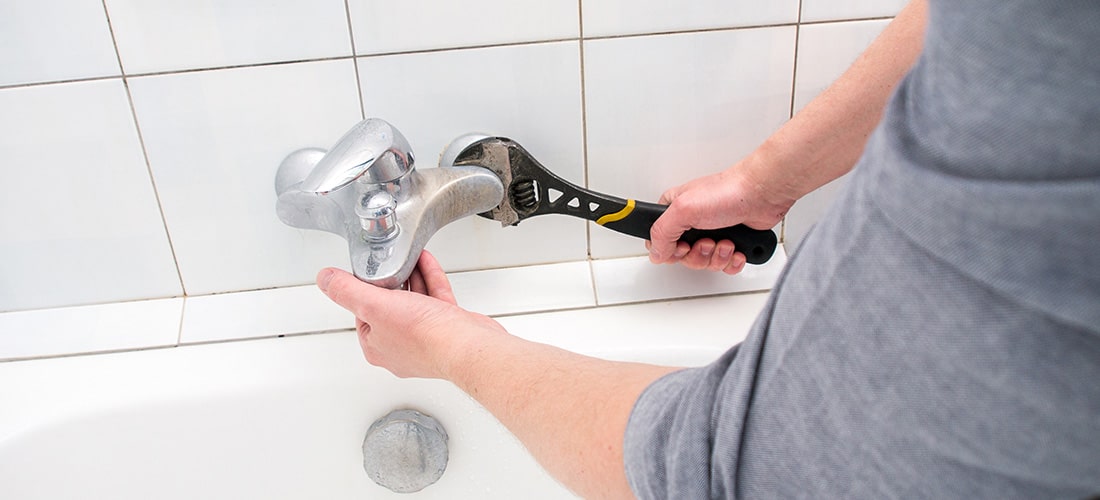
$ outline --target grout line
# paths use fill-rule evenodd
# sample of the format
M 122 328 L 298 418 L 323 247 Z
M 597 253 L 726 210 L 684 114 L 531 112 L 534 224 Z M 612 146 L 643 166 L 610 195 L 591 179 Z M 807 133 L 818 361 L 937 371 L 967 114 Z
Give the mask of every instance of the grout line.
M 452 51 L 482 49 L 491 48 L 525 46 L 577 41 L 579 37 L 567 37 L 563 38 L 559 38 L 535 40 L 512 42 L 507 42 L 467 45 L 422 49 L 415 49 L 363 54 L 358 57 L 384 57 L 402 55 L 423 54 L 427 54 Z
M 584 40 L 606 40 L 655 36 L 674 35 L 698 33 L 725 32 L 804 25 L 837 24 L 841 23 L 892 19 L 894 16 L 876 16 L 870 17 L 802 22 L 802 21 L 762 24 L 728 27 L 701 28 L 693 29 L 660 31 L 611 35 L 604 35 L 584 37 Z M 800 9 L 799 18 L 801 15 L 801 2 Z
M 258 68 L 308 63 L 336 61 L 345 60 L 353 56 L 334 56 L 332 57 L 324 57 L 304 59 L 273 61 L 250 63 L 231 65 L 190 68 L 129 74 L 127 77 L 136 78 L 162 76 L 195 73 L 226 70 L 250 68 Z
M 78 83 L 100 81 L 116 79 L 120 78 L 122 74 L 120 69 L 120 73 L 106 76 L 102 76 L 56 80 L 11 84 L 6 84 L 0 85 L 0 90 L 17 89 L 37 87 L 61 84 Z
M 594 263 L 590 258 L 587 263 L 588 263 L 588 268 L 593 297 L 595 307 L 600 307 L 601 305 L 599 298 L 597 283 L 594 266 Z
M 600 304 L 593 306 L 579 306 L 544 309 L 487 315 L 492 318 L 501 318 L 578 311 L 602 309 L 631 306 L 689 301 L 693 300 L 723 297 L 732 297 L 771 293 L 771 288 L 766 289 L 750 290 L 731 292 L 720 292 L 707 294 L 638 300 Z
M 115 300 L 85 302 L 73 304 L 67 304 L 54 306 L 38 307 L 26 309 L 4 310 L 0 310 L 0 315 L 39 312 L 51 310 L 76 308 L 105 306 L 119 304 L 134 304 L 144 302 L 167 300 L 184 299 L 184 295 L 174 295 L 172 296 L 144 297 L 135 299 Z M 190 298 L 196 296 L 186 296 Z M 228 293 L 237 293 L 235 292 L 225 292 Z
M 176 344 L 177 346 L 182 345 L 182 337 L 184 322 L 186 314 L 187 304 L 188 300 L 185 296 L 181 305 L 180 312 L 180 317 L 178 326 L 178 330 Z
M 792 68 L 791 99 L 790 102 L 789 115 L 788 120 L 793 119 L 795 112 L 795 108 L 797 85 L 797 71 L 799 59 L 799 45 L 802 22 L 801 24 L 803 5 L 803 0 L 799 0 L 797 17 L 800 22 L 795 27 L 794 54 Z M 785 236 L 787 220 L 787 215 L 784 215 L 779 225 L 779 230 L 778 239 L 780 243 L 785 243 Z
M 792 69 L 791 97 L 790 102 L 789 119 L 794 117 L 795 112 L 795 103 L 797 84 L 798 51 L 799 47 L 800 33 L 802 24 L 800 23 L 795 26 L 794 53 Z M 798 9 L 798 19 L 801 20 L 802 14 L 802 0 L 799 0 Z
M 578 32 L 580 36 L 578 43 L 579 49 L 581 114 L 582 140 L 582 170 L 583 184 L 585 188 L 590 188 L 589 177 L 589 161 L 588 138 L 587 109 L 586 73 L 585 58 L 585 43 L 583 19 L 583 0 L 578 0 Z M 586 256 L 590 263 L 592 257 L 592 237 L 591 224 L 586 221 L 585 226 Z M 593 290 L 595 295 L 594 280 L 593 282 Z
M 121 57 L 106 1 L 101 1 L 121 73 L 121 78 L 130 109 L 135 131 L 137 135 L 147 173 L 161 220 L 165 236 L 167 240 L 179 281 L 181 293 L 185 296 L 187 292 L 175 247 L 169 230 L 164 207 L 151 165 L 147 148 L 139 121 L 127 76 Z
M 345 0 L 344 3 L 351 49 L 352 59 L 355 76 L 357 95 L 359 101 L 361 120 L 365 120 L 366 116 L 360 74 L 358 64 L 358 59 L 356 56 L 356 49 L 353 24 L 352 24 L 349 1 Z
M 191 342 L 180 344 L 180 347 L 205 346 L 243 342 L 273 340 L 284 338 L 292 338 L 319 335 L 347 333 L 353 333 L 357 331 L 354 327 L 292 333 L 276 334 L 254 337 L 204 340 Z
M 719 27 L 661 31 L 638 33 L 632 33 L 609 35 L 601 35 L 589 37 L 585 37 L 585 40 L 593 41 L 627 39 L 657 36 L 661 36 L 678 35 L 700 33 L 708 33 L 738 31 L 780 27 L 796 26 L 797 22 L 788 22 L 782 23 L 751 25 L 732 27 Z
M 180 346 L 176 345 L 161 345 L 157 346 L 151 346 L 127 348 L 122 348 L 58 354 L 37 355 L 7 358 L 0 358 L 0 364 L 12 362 L 34 361 L 41 360 L 71 358 L 95 355 L 120 354 L 128 353 L 174 349 Z

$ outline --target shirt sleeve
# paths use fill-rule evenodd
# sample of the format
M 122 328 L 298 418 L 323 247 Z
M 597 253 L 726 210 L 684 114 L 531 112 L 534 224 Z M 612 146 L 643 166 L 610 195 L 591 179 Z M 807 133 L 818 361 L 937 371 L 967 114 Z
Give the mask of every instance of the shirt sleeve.
M 736 346 L 710 366 L 677 371 L 658 379 L 643 392 L 633 408 L 624 437 L 624 460 L 628 481 L 635 495 L 640 499 L 661 498 L 709 498 L 714 491 L 711 484 L 713 451 L 715 447 L 712 420 L 717 392 L 731 360 L 736 356 Z

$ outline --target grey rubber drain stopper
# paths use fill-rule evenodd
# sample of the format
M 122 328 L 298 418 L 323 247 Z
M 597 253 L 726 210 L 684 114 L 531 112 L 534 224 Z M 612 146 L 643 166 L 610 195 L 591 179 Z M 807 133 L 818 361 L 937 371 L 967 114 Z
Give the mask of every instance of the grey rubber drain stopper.
M 397 410 L 376 421 L 369 428 L 363 443 L 364 468 L 370 478 L 378 484 L 398 493 L 411 493 L 419 491 L 434 483 L 443 475 L 448 462 L 447 433 L 436 419 L 413 410 Z

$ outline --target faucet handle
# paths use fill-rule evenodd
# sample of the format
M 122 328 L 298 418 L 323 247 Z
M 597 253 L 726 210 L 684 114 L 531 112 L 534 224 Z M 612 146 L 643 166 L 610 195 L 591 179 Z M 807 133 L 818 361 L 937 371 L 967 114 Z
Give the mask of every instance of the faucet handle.
M 414 160 L 411 147 L 403 135 L 394 127 L 386 121 L 375 118 L 369 118 L 360 122 L 345 134 L 320 160 L 312 171 L 301 183 L 300 190 L 322 194 L 326 194 L 341 188 L 361 178 L 369 183 L 378 184 L 395 181 L 414 169 Z

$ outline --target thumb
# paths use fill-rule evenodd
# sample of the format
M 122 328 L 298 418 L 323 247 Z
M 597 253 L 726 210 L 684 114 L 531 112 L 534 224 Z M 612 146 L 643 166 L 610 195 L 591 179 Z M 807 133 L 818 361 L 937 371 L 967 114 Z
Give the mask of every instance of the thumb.
M 327 268 L 319 272 L 316 279 L 318 286 L 332 301 L 351 312 L 361 319 L 372 316 L 374 312 L 374 306 L 382 302 L 385 294 L 391 291 L 371 285 L 360 280 L 350 273 L 339 269 Z
M 651 241 L 650 254 L 655 262 L 663 262 L 673 255 L 676 250 L 678 240 L 683 233 L 692 227 L 689 220 L 674 200 L 666 210 L 654 223 L 651 227 L 650 235 Z

